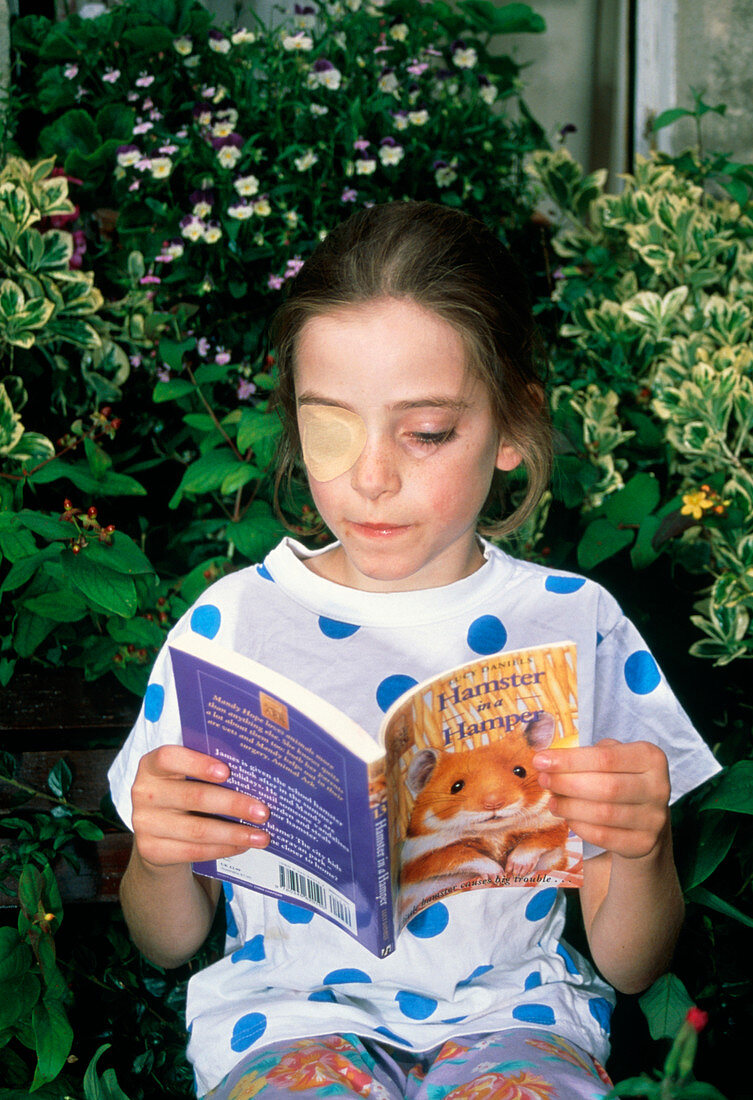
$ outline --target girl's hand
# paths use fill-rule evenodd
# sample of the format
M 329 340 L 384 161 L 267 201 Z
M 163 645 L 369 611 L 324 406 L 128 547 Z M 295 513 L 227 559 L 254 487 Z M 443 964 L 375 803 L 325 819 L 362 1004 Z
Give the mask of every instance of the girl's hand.
M 667 760 L 661 749 L 649 742 L 622 743 L 612 739 L 605 739 L 590 747 L 548 750 L 536 754 L 533 759 L 540 785 L 552 793 L 552 812 L 566 819 L 574 832 L 584 840 L 624 858 L 633 859 L 647 856 L 668 836 L 670 787 Z
M 267 833 L 245 824 L 223 820 L 224 815 L 262 825 L 268 818 L 268 809 L 261 802 L 246 795 L 218 785 L 228 778 L 230 772 L 227 765 L 213 757 L 178 745 L 164 745 L 148 753 L 141 759 L 132 790 L 133 815 L 132 820 L 136 848 L 142 861 L 157 868 L 205 860 L 212 860 L 237 855 L 252 847 L 264 848 L 270 840 Z

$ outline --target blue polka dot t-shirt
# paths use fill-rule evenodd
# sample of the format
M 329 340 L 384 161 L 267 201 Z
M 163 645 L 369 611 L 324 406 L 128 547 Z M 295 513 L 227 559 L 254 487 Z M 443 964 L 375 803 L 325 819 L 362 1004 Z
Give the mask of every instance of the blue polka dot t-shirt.
M 391 956 L 379 960 L 330 921 L 292 903 L 224 883 L 227 926 L 225 957 L 192 978 L 188 989 L 189 1057 L 194 1065 L 200 1096 L 214 1086 L 246 1053 L 281 1040 L 319 1034 L 352 1032 L 413 1050 L 431 1049 L 450 1037 L 527 1025 L 558 1033 L 605 1061 L 613 993 L 580 955 L 561 940 L 565 916 L 564 892 L 550 886 L 477 890 L 448 897 L 419 913 L 404 929 Z M 578 646 L 579 728 L 582 745 L 604 738 L 653 741 L 667 753 L 674 800 L 716 772 L 719 767 L 673 695 L 641 637 L 606 591 L 584 578 L 520 562 L 485 543 L 485 563 L 476 573 L 449 586 L 412 592 L 374 593 L 347 588 L 323 579 L 306 567 L 307 550 L 288 538 L 262 564 L 236 572 L 212 585 L 174 628 L 172 638 L 193 631 L 262 662 L 321 695 L 375 735 L 384 712 L 408 687 L 475 656 L 570 639 Z M 114 802 L 130 826 L 130 792 L 141 755 L 162 744 L 181 742 L 170 660 L 165 650 L 156 661 L 139 720 L 109 772 Z

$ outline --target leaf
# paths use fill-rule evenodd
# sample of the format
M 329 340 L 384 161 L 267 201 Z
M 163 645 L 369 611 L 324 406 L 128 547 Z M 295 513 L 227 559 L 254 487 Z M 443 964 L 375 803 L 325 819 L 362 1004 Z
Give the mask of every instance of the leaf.
M 98 1063 L 103 1053 L 109 1049 L 110 1044 L 101 1045 L 92 1058 L 88 1066 L 83 1080 L 84 1092 L 84 1100 L 129 1100 L 128 1096 L 121 1090 L 117 1082 L 115 1071 L 111 1068 L 106 1069 L 100 1079 L 97 1073 Z
M 266 554 L 276 543 L 284 533 L 284 527 L 274 514 L 269 505 L 261 501 L 254 501 L 243 520 L 237 523 L 228 524 L 226 534 L 243 556 L 252 562 L 261 561 Z
M 37 1003 L 33 1011 L 33 1024 L 36 1043 L 37 1065 L 31 1089 L 32 1093 L 43 1084 L 53 1080 L 63 1067 L 72 1047 L 73 1039 L 73 1032 L 60 1000 L 50 998 Z
M 645 473 L 639 473 L 631 478 L 621 490 L 607 498 L 604 509 L 607 518 L 614 524 L 640 525 L 659 503 L 660 497 L 660 486 L 655 476 Z
M 584 569 L 590 569 L 617 553 L 632 542 L 634 534 L 631 530 L 621 530 L 605 519 L 596 519 L 587 527 L 578 545 L 577 556 L 580 567 Z
M 742 912 L 734 906 L 702 886 L 697 886 L 686 894 L 687 899 L 707 907 L 745 925 L 746 927 L 753 928 L 753 919 Z
M 68 462 L 57 457 L 42 467 L 29 477 L 29 482 L 34 485 L 47 484 L 62 479 L 67 479 L 79 489 L 86 493 L 97 496 L 146 496 L 146 489 L 135 479 L 127 475 L 110 471 L 101 479 L 94 476 L 90 470 L 88 462 Z
M 693 116 L 693 112 L 687 109 L 677 107 L 665 110 L 656 117 L 653 123 L 652 130 L 654 133 L 663 128 L 672 124 L 682 118 Z
M 15 928 L 5 926 L 0 929 L 0 984 L 7 982 L 17 982 L 22 976 L 28 972 L 34 961 L 30 947 L 23 941 Z
M 655 1040 L 663 1038 L 673 1038 L 677 1033 L 684 1020 L 688 1010 L 695 1004 L 684 985 L 676 975 L 669 973 L 661 976 L 639 999 L 640 1006 L 646 1018 L 651 1036 Z
M 164 382 L 157 382 L 152 394 L 152 399 L 155 403 L 159 403 L 180 398 L 194 392 L 195 387 L 188 379 L 177 378 Z
M 24 658 L 30 657 L 55 626 L 54 621 L 37 615 L 22 608 L 16 616 L 14 627 L 13 642 L 14 648 L 19 657 Z
M 87 605 L 67 587 L 56 591 L 51 591 L 23 600 L 23 607 L 34 614 L 52 620 L 56 623 L 75 622 L 85 617 L 89 610 Z
M 27 972 L 20 979 L 7 983 L 0 983 L 0 1029 L 5 1029 L 31 1012 L 39 997 L 40 991 L 40 982 L 36 976 Z
M 131 538 L 123 532 L 114 531 L 111 544 L 103 544 L 93 540 L 86 549 L 86 554 L 89 559 L 104 567 L 129 576 L 155 576 L 155 571 L 150 561 Z
M 707 813 L 701 820 L 694 848 L 688 851 L 690 845 L 686 844 L 682 881 L 683 889 L 688 892 L 703 882 L 716 870 L 728 853 L 734 841 L 737 830 L 737 823 L 731 823 L 726 813 Z
M 55 155 L 64 160 L 68 153 L 74 150 L 84 154 L 94 153 L 99 147 L 102 140 L 90 115 L 84 110 L 76 108 L 68 111 L 51 124 L 42 129 L 38 138 L 40 149 L 44 152 Z
M 178 489 L 179 493 L 206 493 L 219 490 L 225 478 L 238 469 L 239 459 L 227 449 L 211 451 L 199 458 L 188 467 L 184 473 Z M 254 476 L 259 476 L 260 471 L 256 471 Z
M 73 780 L 73 774 L 70 767 L 64 758 L 60 758 L 55 764 L 48 775 L 47 782 L 50 790 L 56 797 L 65 798 L 70 790 Z
M 181 342 L 177 342 L 164 336 L 159 342 L 158 349 L 158 354 L 165 362 L 171 370 L 177 373 L 182 370 L 183 358 L 186 352 L 193 350 L 196 346 L 196 340 L 192 337 Z
M 753 813 L 753 760 L 741 760 L 734 764 L 724 772 L 713 788 L 700 803 L 699 810 L 723 810 L 749 814 Z
M 86 597 L 110 613 L 130 618 L 136 613 L 138 601 L 134 582 L 129 576 L 125 576 L 88 559 L 87 552 L 83 551 L 78 555 L 65 553 L 65 577 Z

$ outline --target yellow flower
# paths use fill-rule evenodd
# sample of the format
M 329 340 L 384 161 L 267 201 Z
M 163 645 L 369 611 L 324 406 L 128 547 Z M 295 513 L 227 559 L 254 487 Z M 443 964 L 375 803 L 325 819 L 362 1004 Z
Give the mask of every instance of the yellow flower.
M 704 489 L 685 494 L 682 498 L 683 504 L 680 511 L 684 515 L 689 515 L 698 520 L 702 519 L 704 511 L 712 508 L 714 503 L 713 498 L 712 500 Z

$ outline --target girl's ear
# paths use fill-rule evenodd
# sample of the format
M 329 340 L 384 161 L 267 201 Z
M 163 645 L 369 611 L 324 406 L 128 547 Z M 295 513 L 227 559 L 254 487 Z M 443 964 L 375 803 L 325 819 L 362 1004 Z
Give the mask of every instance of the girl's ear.
M 500 441 L 496 458 L 496 468 L 505 471 L 510 471 L 516 468 L 522 461 L 522 457 L 518 450 L 510 444 Z

